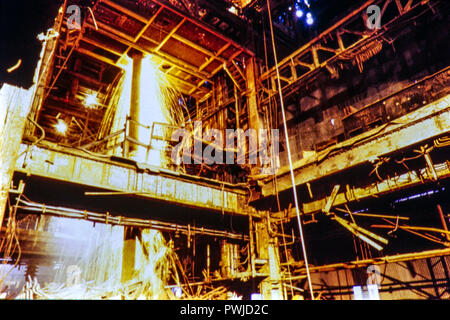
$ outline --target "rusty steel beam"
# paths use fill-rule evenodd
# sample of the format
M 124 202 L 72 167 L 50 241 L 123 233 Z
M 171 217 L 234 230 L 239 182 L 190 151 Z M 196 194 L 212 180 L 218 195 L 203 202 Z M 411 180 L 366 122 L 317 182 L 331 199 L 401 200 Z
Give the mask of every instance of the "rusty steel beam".
M 410 2 L 404 7 L 400 7 L 396 6 L 398 14 L 389 21 L 385 21 L 381 29 L 369 30 L 365 25 L 367 17 L 366 9 L 371 5 L 375 4 L 382 7 L 381 14 L 382 17 L 387 7 L 393 0 L 371 0 L 366 2 L 361 6 L 352 12 L 309 42 L 278 63 L 278 69 L 281 70 L 288 67 L 292 71 L 292 75 L 288 78 L 284 79 L 284 84 L 281 89 L 284 91 L 294 83 L 299 83 L 320 69 L 326 67 L 345 53 L 350 52 L 362 46 L 369 41 L 372 41 L 381 38 L 383 34 L 387 32 L 390 26 L 399 19 L 403 15 L 421 5 L 425 5 L 426 1 L 416 0 Z M 274 67 L 262 74 L 261 79 L 262 84 L 265 85 L 267 80 L 276 78 L 276 68 Z M 264 98 L 262 102 L 267 104 L 271 97 L 277 94 L 278 90 L 273 84 L 271 88 L 260 89 L 268 93 L 268 97 Z M 362 27 L 366 30 L 363 32 L 356 30 L 351 30 L 347 25 L 357 20 L 361 19 Z M 342 39 L 342 34 L 351 33 L 359 37 L 351 43 L 345 45 Z M 295 66 L 302 66 L 310 69 L 300 75 L 298 75 Z M 331 47 L 326 41 L 330 39 L 336 38 L 338 43 L 338 47 Z M 319 51 L 325 51 L 331 53 L 331 56 L 320 60 Z M 312 58 L 312 65 L 308 62 Z
M 167 60 L 170 64 L 174 64 L 178 68 L 199 78 L 203 78 L 207 80 L 213 75 L 204 71 L 198 72 L 197 67 L 177 58 L 165 53 L 160 52 L 156 52 L 150 51 L 139 45 L 133 42 L 134 40 L 133 38 L 115 29 L 100 22 L 97 22 L 97 24 L 102 27 L 96 31 L 107 36 L 112 39 L 116 41 L 126 45 L 136 50 L 146 53 L 152 54 L 164 60 Z M 94 25 L 87 23 L 87 27 L 95 29 Z M 102 48 L 101 43 L 98 47 Z M 118 54 L 121 55 L 122 53 Z
M 162 11 L 163 9 L 161 6 L 156 13 L 150 18 L 146 24 L 139 33 L 135 37 L 133 42 L 136 43 L 139 39 L 146 31 L 148 28 L 154 21 L 159 15 Z M 131 48 L 129 46 L 120 58 L 122 59 L 127 55 Z
M 104 44 L 101 44 L 98 42 L 89 38 L 90 37 L 84 37 L 79 40 L 81 41 L 90 44 L 96 47 L 106 51 L 115 55 L 119 58 L 121 53 L 115 49 L 111 47 Z M 120 59 L 116 60 L 119 61 L 120 61 Z
M 244 51 L 250 56 L 254 56 L 253 53 L 243 48 L 232 40 L 227 38 L 222 35 L 203 25 L 195 20 L 188 17 L 158 1 L 152 1 L 157 4 L 161 6 L 159 7 L 172 12 L 176 14 L 181 17 L 183 23 L 188 21 L 201 28 L 204 29 L 215 36 L 226 42 L 232 43 L 235 47 L 240 48 Z M 109 0 L 102 0 L 102 2 L 112 7 L 117 10 L 122 12 L 131 17 L 145 24 L 145 25 L 149 24 L 149 20 L 142 16 L 124 7 Z M 205 54 L 211 56 L 215 56 L 215 54 L 207 49 L 181 36 L 175 34 L 179 27 L 172 30 L 172 36 L 173 38 L 195 49 L 200 51 Z M 225 59 L 219 57 L 215 57 L 224 63 Z M 142 34 L 141 37 L 147 40 L 151 40 L 144 36 Z M 155 18 L 153 16 L 150 20 Z M 162 46 L 160 44 L 159 50 Z
M 177 59 L 167 56 L 160 52 L 155 52 L 157 53 L 152 53 L 154 56 L 168 64 L 186 73 L 190 76 L 202 79 L 202 83 L 205 81 L 214 82 L 210 80 L 208 75 L 202 75 L 198 73 L 193 69 L 197 68 L 194 66 L 190 66 L 182 61 L 172 61 L 172 59 Z M 131 48 L 144 52 L 148 52 L 147 50 L 125 39 L 122 39 L 118 36 L 103 30 L 99 29 L 98 32 L 107 35 L 117 41 L 128 46 L 129 46 L 127 50 Z M 115 65 L 119 62 L 121 58 L 116 62 L 97 54 L 88 51 L 83 49 L 78 49 L 77 51 L 92 57 L 109 64 Z M 184 79 L 182 79 L 172 75 L 169 76 L 176 81 L 174 82 L 181 82 L 185 84 L 189 84 L 193 89 L 187 92 L 183 92 L 186 94 L 192 94 L 197 90 L 202 88 L 196 83 L 192 83 Z M 89 42 L 100 48 L 119 56 L 123 56 L 123 53 L 119 52 L 112 48 L 95 42 L 90 40 L 85 41 Z M 89 27 L 93 27 L 91 24 Z
M 385 194 L 394 192 L 408 188 L 424 184 L 423 177 L 428 178 L 429 182 L 433 181 L 429 175 L 428 177 L 426 168 L 420 169 L 420 175 L 424 175 L 422 178 L 414 172 L 408 172 L 399 176 L 395 176 L 372 185 L 365 187 L 352 188 L 337 194 L 335 201 L 333 206 L 337 206 L 356 202 L 362 200 L 379 196 Z M 321 212 L 327 201 L 327 198 L 323 198 L 308 202 L 304 202 L 302 209 L 304 214 L 313 214 Z M 450 169 L 446 163 L 440 164 L 444 169 L 440 170 L 438 174 L 439 180 L 450 178 Z M 288 218 L 295 218 L 295 212 L 291 209 L 288 213 Z M 280 212 L 277 216 L 283 217 L 285 212 Z M 378 215 L 365 215 L 369 217 Z M 363 216 L 365 214 L 354 214 Z
M 110 190 L 112 195 L 118 193 L 136 194 L 143 197 L 194 208 L 203 209 L 228 214 L 245 215 L 252 214 L 256 217 L 255 210 L 247 206 L 247 191 L 227 188 L 203 182 L 198 179 L 194 182 L 193 177 L 171 174 L 162 175 L 160 168 L 143 172 L 132 165 L 120 164 L 108 160 L 82 154 L 80 151 L 66 149 L 62 150 L 42 146 L 33 148 L 33 159 L 26 156 L 27 144 L 21 144 L 20 151 L 24 153 L 17 161 L 15 170 L 22 173 L 44 177 L 57 181 L 89 186 Z M 52 164 L 46 163 L 46 159 L 52 159 Z
M 327 265 L 312 267 L 310 269 L 312 273 L 325 272 L 347 269 L 353 269 L 362 267 L 366 267 L 369 265 L 377 265 L 389 263 L 396 263 L 409 261 L 413 260 L 447 256 L 450 255 L 450 247 L 445 249 L 432 250 L 415 253 L 411 253 L 401 254 L 390 256 L 386 256 L 378 258 L 362 260 L 353 261 L 345 263 L 339 263 Z M 298 271 L 302 274 L 305 274 L 305 270 L 303 268 Z
M 390 153 L 400 150 L 450 131 L 450 95 L 449 95 L 396 120 L 396 122 L 381 128 L 377 128 L 317 153 L 316 156 L 300 160 L 295 165 L 295 185 L 302 185 L 352 167 L 373 161 Z M 282 191 L 292 187 L 287 169 L 281 169 L 278 174 L 278 190 Z M 273 195 L 273 181 L 269 181 L 263 186 L 262 191 L 263 196 Z M 332 151 L 343 149 L 334 155 Z
M 167 42 L 178 30 L 186 21 L 186 18 L 183 18 L 180 23 L 177 24 L 169 33 L 161 42 L 154 50 L 155 51 L 159 51 Z
M 162 2 L 157 0 L 150 0 L 153 2 L 178 15 L 184 18 L 188 21 L 197 26 L 203 29 L 204 29 L 215 36 L 226 42 L 230 42 L 232 44 L 236 47 L 241 49 L 242 50 L 248 55 L 252 57 L 254 56 L 254 53 L 247 49 L 230 39 L 217 32 L 205 25 L 194 19 L 187 16 L 186 16 L 178 11 L 166 5 Z
M 90 51 L 82 48 L 77 48 L 76 51 L 82 54 L 100 61 L 106 63 L 110 65 L 117 66 L 117 61 L 107 58 L 103 56 Z
M 121 53 L 110 47 L 105 46 L 98 43 L 88 38 L 82 38 L 82 41 L 96 46 L 102 49 L 114 54 L 118 56 L 117 62 L 105 57 L 82 48 L 77 48 L 76 51 L 83 54 L 93 58 L 111 65 L 118 66 L 122 58 L 120 57 Z M 201 86 L 202 83 L 208 80 L 201 80 L 200 84 L 190 82 L 186 80 L 170 74 L 168 72 L 170 71 L 163 71 L 170 79 L 179 84 L 190 86 L 192 89 L 188 91 L 180 90 L 186 94 L 191 95 L 197 90 L 207 91 L 206 89 L 202 89 Z M 180 68 L 172 64 L 165 61 L 161 63 L 167 63 L 171 65 L 171 69 L 176 68 Z M 189 76 L 193 76 L 197 77 L 198 75 L 189 74 Z M 122 57 L 126 54 L 124 53 Z M 130 47 L 126 50 L 130 49 Z
M 201 71 L 205 68 L 221 54 L 231 46 L 231 43 L 227 43 L 220 49 L 219 50 L 216 54 L 212 56 L 199 67 L 199 71 Z

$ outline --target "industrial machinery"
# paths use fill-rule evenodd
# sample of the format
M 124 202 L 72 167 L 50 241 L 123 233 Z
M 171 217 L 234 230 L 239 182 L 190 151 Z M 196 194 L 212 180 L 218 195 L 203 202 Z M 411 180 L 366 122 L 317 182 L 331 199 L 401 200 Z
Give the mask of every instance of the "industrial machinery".
M 0 88 L 1 187 L 0 206 L 0 297 L 4 299 L 281 299 L 285 300 L 322 299 L 450 299 L 450 273 L 450 157 L 450 78 L 448 44 L 448 0 L 394 0 L 343 1 L 338 4 L 324 1 L 144 0 L 62 0 L 52 26 L 38 38 L 43 45 L 31 88 L 24 89 L 5 83 Z

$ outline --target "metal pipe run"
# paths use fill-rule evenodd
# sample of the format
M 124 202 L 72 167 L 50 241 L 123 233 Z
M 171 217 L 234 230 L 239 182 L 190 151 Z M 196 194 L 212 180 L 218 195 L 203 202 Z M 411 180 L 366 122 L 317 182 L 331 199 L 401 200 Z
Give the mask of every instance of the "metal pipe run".
M 450 234 L 448 233 L 448 229 L 441 206 L 438 203 L 437 207 L 438 211 L 441 221 L 443 228 L 447 233 L 445 235 L 446 240 L 449 241 L 450 241 Z
M 190 227 L 183 225 L 151 220 L 148 220 L 118 216 L 112 216 L 108 213 L 105 214 L 92 212 L 84 210 L 80 210 L 69 208 L 51 206 L 19 199 L 19 203 L 23 204 L 23 206 L 18 206 L 18 209 L 31 212 L 47 215 L 67 218 L 87 220 L 88 221 L 121 226 L 126 226 L 151 229 L 168 232 L 178 232 L 186 235 L 191 234 L 197 234 L 245 241 L 249 241 L 249 237 L 243 234 L 231 233 L 226 231 L 216 230 L 200 227 Z

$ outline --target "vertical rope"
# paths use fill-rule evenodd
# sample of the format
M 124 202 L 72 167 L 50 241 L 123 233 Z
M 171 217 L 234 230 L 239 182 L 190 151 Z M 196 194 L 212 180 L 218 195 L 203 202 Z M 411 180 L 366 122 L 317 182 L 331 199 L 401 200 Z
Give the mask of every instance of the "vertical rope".
M 307 256 L 306 248 L 303 233 L 299 207 L 295 183 L 294 171 L 293 166 L 288 133 L 282 90 L 281 82 L 275 43 L 270 5 L 270 0 L 267 0 L 267 8 L 271 34 L 273 51 L 274 55 L 274 61 L 276 69 L 278 89 L 282 114 L 285 136 L 286 143 L 291 176 L 293 193 L 299 229 L 300 236 L 306 269 L 307 277 L 312 300 L 314 300 L 314 294 L 311 279 Z

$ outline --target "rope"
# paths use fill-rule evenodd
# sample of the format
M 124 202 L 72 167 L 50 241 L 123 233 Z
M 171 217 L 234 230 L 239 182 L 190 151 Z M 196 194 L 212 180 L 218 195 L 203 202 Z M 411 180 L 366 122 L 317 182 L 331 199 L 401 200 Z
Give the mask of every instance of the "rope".
M 284 105 L 280 75 L 277 56 L 276 49 L 273 27 L 270 5 L 270 0 L 267 0 L 267 8 L 272 41 L 272 45 L 274 54 L 274 61 L 276 69 L 278 89 L 283 120 L 284 129 L 287 149 L 289 163 L 292 183 L 293 193 L 296 210 L 297 217 L 302 248 L 305 264 L 309 287 L 311 295 L 311 299 L 314 300 L 314 294 L 312 285 L 305 244 L 303 233 L 299 207 L 297 196 L 292 158 L 290 147 L 285 110 Z

